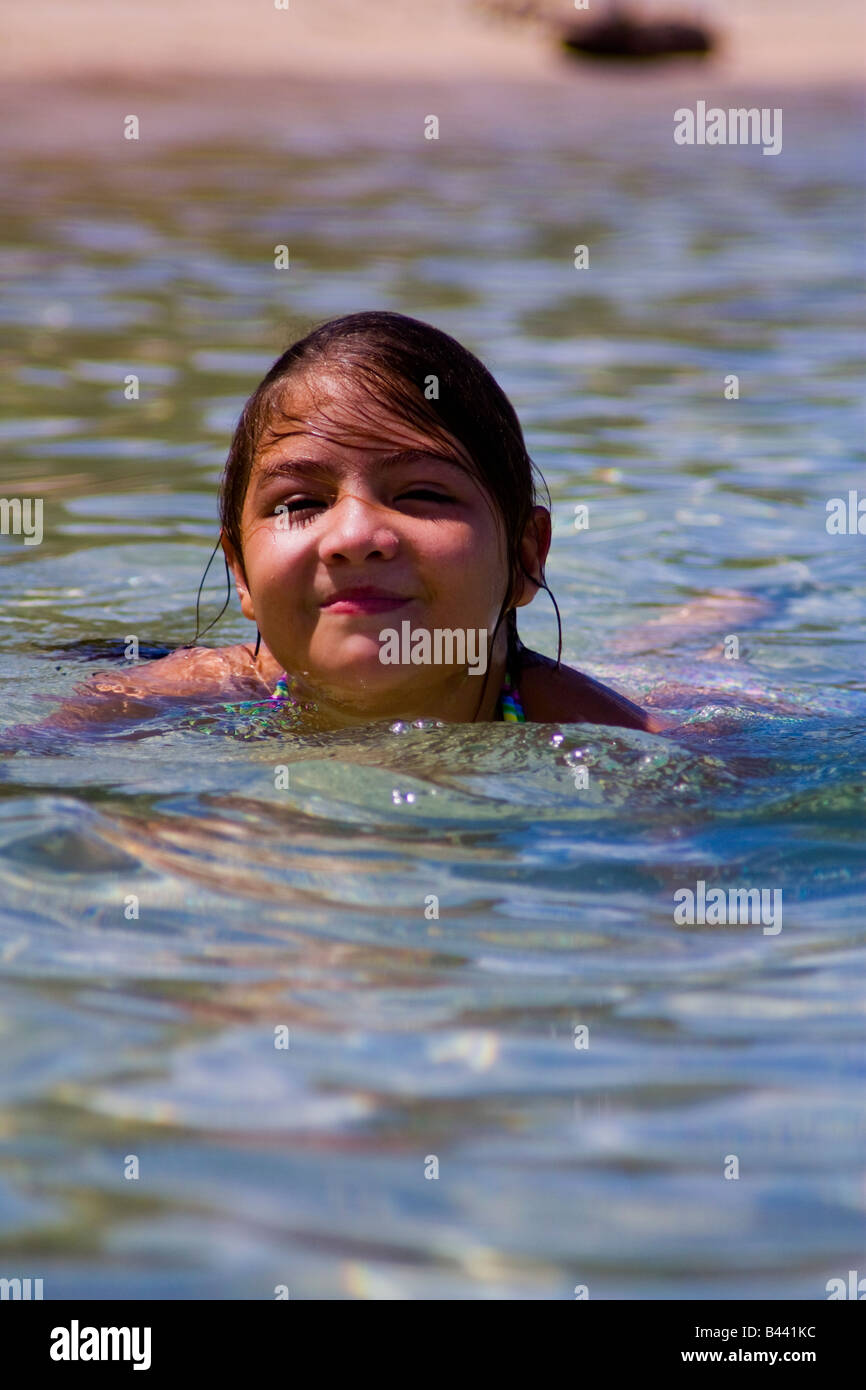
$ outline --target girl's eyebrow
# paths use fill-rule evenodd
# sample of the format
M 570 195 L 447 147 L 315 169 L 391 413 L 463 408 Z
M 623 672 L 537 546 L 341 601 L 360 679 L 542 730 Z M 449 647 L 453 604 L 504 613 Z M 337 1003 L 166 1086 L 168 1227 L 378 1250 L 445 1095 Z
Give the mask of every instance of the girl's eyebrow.
M 466 470 L 455 459 L 428 449 L 413 448 L 398 451 L 382 456 L 377 462 L 377 466 L 384 469 L 396 467 L 417 461 L 422 462 L 434 461 L 439 464 L 443 464 L 462 472 Z M 328 461 L 304 458 L 279 459 L 269 464 L 264 464 L 257 473 L 256 482 L 262 484 L 276 478 L 308 469 L 313 470 L 320 470 L 334 466 Z

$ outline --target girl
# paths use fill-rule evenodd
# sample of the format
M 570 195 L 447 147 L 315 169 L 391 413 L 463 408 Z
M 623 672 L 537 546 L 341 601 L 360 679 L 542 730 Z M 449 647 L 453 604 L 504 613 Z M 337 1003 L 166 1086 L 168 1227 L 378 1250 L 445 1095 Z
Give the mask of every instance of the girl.
M 551 512 L 537 503 L 533 469 L 514 408 L 481 362 L 446 333 L 402 314 L 376 311 L 347 315 L 319 326 L 282 354 L 247 401 L 231 443 L 220 494 L 221 545 L 245 615 L 258 629 L 257 643 L 214 649 L 192 646 L 124 672 L 95 675 L 46 722 L 68 728 L 142 711 L 149 701 L 246 699 L 290 703 L 315 727 L 335 728 L 380 719 L 597 723 L 658 732 L 671 725 L 593 678 L 522 646 L 517 630 L 516 613 L 547 586 L 543 572 L 551 540 Z M 383 661 L 384 634 L 390 630 L 415 637 L 440 631 L 479 641 L 479 661 L 471 668 L 456 648 L 433 662 Z

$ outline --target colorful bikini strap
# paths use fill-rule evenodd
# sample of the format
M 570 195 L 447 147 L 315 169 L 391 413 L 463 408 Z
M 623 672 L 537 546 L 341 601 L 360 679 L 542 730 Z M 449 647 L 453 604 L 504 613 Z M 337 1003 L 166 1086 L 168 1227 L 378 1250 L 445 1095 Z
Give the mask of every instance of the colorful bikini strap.
M 522 705 L 517 687 L 511 683 L 510 672 L 506 671 L 504 681 L 499 700 L 500 718 L 505 722 L 526 722 L 525 714 Z
M 510 674 L 506 671 L 504 682 L 499 699 L 499 711 L 501 720 L 505 722 L 526 722 L 525 715 L 517 687 L 511 683 Z M 275 684 L 272 700 L 285 700 L 289 698 L 288 677 L 284 672 Z

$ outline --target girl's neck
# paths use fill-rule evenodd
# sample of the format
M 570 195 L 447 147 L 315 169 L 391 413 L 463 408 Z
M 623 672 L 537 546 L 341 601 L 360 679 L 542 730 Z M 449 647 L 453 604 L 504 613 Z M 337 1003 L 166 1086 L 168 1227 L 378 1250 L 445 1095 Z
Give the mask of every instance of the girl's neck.
M 280 664 L 262 641 L 257 656 L 252 645 L 248 648 L 254 671 L 270 690 L 283 673 Z
M 331 727 L 348 727 L 365 724 L 376 718 L 410 720 L 421 718 L 441 719 L 447 722 L 480 722 L 496 720 L 500 693 L 506 672 L 506 648 L 497 642 L 497 651 L 485 676 L 468 677 L 451 691 L 445 691 L 434 709 L 421 704 L 415 711 L 378 711 L 361 698 L 352 708 L 324 697 L 321 692 L 290 672 L 286 673 L 289 692 L 294 699 L 314 705 L 318 714 Z M 271 692 L 277 681 L 284 673 L 281 664 L 262 642 L 257 658 L 250 647 L 250 656 L 258 676 Z M 516 671 L 508 670 L 512 681 L 517 679 Z

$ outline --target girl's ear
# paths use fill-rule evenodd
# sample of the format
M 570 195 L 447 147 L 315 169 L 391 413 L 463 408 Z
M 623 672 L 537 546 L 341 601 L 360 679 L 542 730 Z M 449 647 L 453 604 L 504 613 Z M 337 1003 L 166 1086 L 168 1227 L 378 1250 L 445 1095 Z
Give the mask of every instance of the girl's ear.
M 221 542 L 225 557 L 235 581 L 235 585 L 243 615 L 251 621 L 256 621 L 252 599 L 247 584 L 242 563 L 230 541 L 223 532 L 221 536 Z
M 522 606 L 531 602 L 539 588 L 551 542 L 551 515 L 547 508 L 535 506 L 521 541 L 521 559 L 524 570 L 534 578 L 535 584 L 521 575 L 517 592 L 514 601 L 515 606 Z

